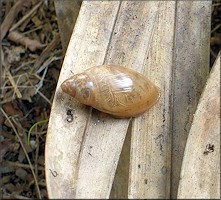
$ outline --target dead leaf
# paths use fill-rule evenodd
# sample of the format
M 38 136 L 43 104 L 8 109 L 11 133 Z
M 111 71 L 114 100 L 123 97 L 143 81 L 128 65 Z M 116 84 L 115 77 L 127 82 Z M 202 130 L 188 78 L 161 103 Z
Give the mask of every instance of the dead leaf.
M 28 100 L 29 102 L 33 102 L 32 101 L 31 97 L 35 95 L 36 91 L 36 88 L 32 87 L 34 88 L 28 88 L 24 90 L 20 93 L 22 93 L 22 99 L 24 100 Z
M 11 64 L 16 63 L 14 62 L 19 62 L 21 59 L 21 54 L 25 53 L 25 51 L 24 47 L 20 46 L 11 46 L 10 48 L 6 48 L 4 49 L 5 51 L 5 56 L 7 60 L 8 63 Z
M 9 33 L 8 38 L 10 40 L 14 42 L 19 43 L 23 45 L 27 48 L 31 50 L 32 52 L 38 50 L 36 49 L 41 49 L 47 45 L 43 44 L 36 40 L 29 39 L 29 38 L 25 36 L 21 33 L 17 31 L 13 31 Z
M 10 10 L 10 11 L 5 18 L 2 24 L 1 25 L 1 40 L 3 39 L 11 26 L 13 22 L 17 16 L 19 12 L 20 12 L 22 7 L 27 0 L 19 0 Z
M 1 58 L 2 66 L 5 66 L 5 60 L 4 57 L 5 59 L 4 53 L 2 48 L 1 51 Z
M 28 174 L 24 169 L 20 168 L 16 169 L 16 174 L 15 172 L 16 176 L 17 176 L 24 181 L 27 180 L 27 176 Z
M 20 118 L 24 116 L 22 111 L 19 108 L 16 100 L 13 100 L 13 101 L 6 103 L 2 106 L 5 111 L 6 112 L 8 116 L 18 116 Z M 4 119 L 4 123 L 2 123 L 8 127 L 12 127 L 8 120 L 6 119 Z M 29 127 L 30 127 L 29 123 L 25 121 L 23 121 L 23 124 L 28 126 Z M 17 128 L 19 128 L 18 126 Z
M 221 40 L 220 37 L 216 36 L 212 37 L 210 39 L 210 45 L 220 45 L 221 44 Z
M 50 55 L 51 53 L 57 46 L 60 42 L 60 35 L 58 34 L 56 34 L 51 42 L 47 46 L 41 54 L 39 58 L 40 59 L 37 59 L 33 67 L 33 71 L 37 70 L 42 64 Z
M 49 75 L 55 79 L 56 81 L 57 82 L 58 82 L 59 74 L 60 76 L 60 71 L 58 69 L 54 68 L 50 68 L 48 71 L 48 75 Z
M 6 103 L 2 106 L 5 111 L 6 112 L 8 116 L 12 116 L 16 115 L 20 117 L 23 117 L 23 113 L 19 108 L 16 100 L 14 100 L 8 103 Z
M 10 148 L 10 143 L 6 140 L 4 140 L 0 142 L 0 164 L 2 161 L 4 156 Z

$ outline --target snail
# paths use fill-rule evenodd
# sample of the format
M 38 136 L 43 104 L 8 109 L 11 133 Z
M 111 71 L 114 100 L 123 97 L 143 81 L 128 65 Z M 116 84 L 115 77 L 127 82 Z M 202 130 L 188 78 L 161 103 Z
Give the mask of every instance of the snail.
M 150 80 L 143 75 L 131 69 L 124 67 L 120 66 L 108 65 L 101 65 L 99 66 L 91 67 L 83 72 L 75 75 L 64 81 L 61 85 L 62 90 L 66 93 L 75 98 L 80 102 L 86 105 L 92 106 L 94 108 L 98 110 L 109 114 L 117 118 L 125 118 L 134 117 L 142 113 L 143 113 L 155 104 L 159 98 L 160 94 L 159 88 L 153 84 Z

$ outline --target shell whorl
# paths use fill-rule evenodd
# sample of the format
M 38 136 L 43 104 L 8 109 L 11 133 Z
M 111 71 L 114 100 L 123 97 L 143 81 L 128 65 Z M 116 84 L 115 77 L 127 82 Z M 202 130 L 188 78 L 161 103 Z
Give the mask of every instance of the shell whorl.
M 119 66 L 102 65 L 90 68 L 86 70 L 82 73 L 75 75 L 63 82 L 61 86 L 63 91 L 70 95 L 74 97 L 80 102 L 84 104 L 89 105 L 99 110 L 110 114 L 120 118 L 124 118 L 138 115 L 144 112 L 151 107 L 156 103 L 160 96 L 159 88 L 143 75 L 131 69 Z
M 61 85 L 62 91 L 77 99 L 82 103 L 83 103 L 87 105 L 91 105 L 92 103 L 93 91 L 94 83 L 91 79 L 87 72 L 82 72 L 84 73 L 77 74 L 64 81 Z
M 61 87 L 63 91 L 64 92 L 68 94 L 73 97 L 75 97 L 76 93 L 76 84 L 71 80 L 75 80 L 74 79 L 72 76 L 71 78 L 64 81 L 61 85 Z

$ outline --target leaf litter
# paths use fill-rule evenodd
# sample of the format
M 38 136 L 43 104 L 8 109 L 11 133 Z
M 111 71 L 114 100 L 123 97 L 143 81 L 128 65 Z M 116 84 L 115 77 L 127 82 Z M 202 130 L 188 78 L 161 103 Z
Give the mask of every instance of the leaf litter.
M 2 67 L 1 71 L 0 116 L 0 177 L 1 189 L 0 198 L 7 199 L 47 198 L 44 169 L 44 148 L 46 135 L 47 123 L 39 125 L 32 130 L 30 145 L 28 145 L 28 131 L 35 123 L 49 118 L 51 105 L 63 58 L 62 50 L 54 5 L 52 0 L 48 1 L 30 0 L 2 0 L 1 37 L 1 61 Z
M 30 141 L 30 145 L 28 145 L 28 130 L 37 122 L 48 119 L 55 90 L 63 58 L 57 21 L 54 5 L 52 0 L 2 0 L 1 37 L 2 46 L 1 51 L 1 62 L 2 68 L 0 72 L 1 79 L 0 84 L 1 89 L 0 98 L 0 131 L 0 187 L 1 185 L 0 196 L 1 199 L 11 199 L 48 198 L 46 188 L 44 168 L 44 148 L 46 136 L 47 124 L 43 123 L 37 126 L 33 129 Z M 220 22 L 221 4 L 219 0 L 214 0 L 212 8 L 211 39 L 211 64 L 212 65 L 220 49 Z

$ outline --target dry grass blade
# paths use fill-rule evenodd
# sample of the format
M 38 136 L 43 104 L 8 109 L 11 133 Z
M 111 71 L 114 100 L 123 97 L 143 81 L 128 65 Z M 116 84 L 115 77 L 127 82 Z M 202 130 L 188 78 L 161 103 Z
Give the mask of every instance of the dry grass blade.
M 41 54 L 39 58 L 39 60 L 38 58 L 32 69 L 32 72 L 36 71 L 45 60 L 47 57 L 48 59 L 48 57 L 53 49 L 59 44 L 60 40 L 60 35 L 58 34 L 57 33 L 54 37 L 54 38 L 51 43 L 47 46 Z
M 30 165 L 26 164 L 24 164 L 17 162 L 7 161 L 6 159 L 5 163 L 10 166 L 13 167 L 18 167 L 26 169 L 30 169 L 31 168 Z M 44 167 L 39 166 L 38 169 L 39 171 L 44 170 Z
M 4 77 L 2 73 L 2 67 L 0 67 L 0 86 L 1 96 L 2 94 L 2 85 Z M 0 60 L 1 66 L 4 66 L 5 64 L 4 54 L 2 48 L 1 51 Z M 1 41 L 0 44 L 1 46 Z
M 42 92 L 39 91 L 37 92 L 44 100 L 45 98 L 46 102 L 48 102 L 51 107 L 52 103 L 50 101 Z
M 39 67 L 34 72 L 30 72 L 37 60 L 41 58 L 41 54 L 50 44 L 58 33 L 57 19 L 53 1 L 47 1 L 31 0 L 2 0 L 2 21 L 1 25 L 2 35 L 1 63 L 3 63 L 2 73 L 0 77 L 2 77 L 0 90 L 2 91 L 1 95 L 0 104 L 8 117 L 7 119 L 0 108 L 0 123 L 5 130 L 0 139 L 9 141 L 11 145 L 6 154 L 2 156 L 5 166 L 3 171 L 0 170 L 3 176 L 0 180 L 0 185 L 4 179 L 0 196 L 6 199 L 47 198 L 47 194 L 45 182 L 44 161 L 44 150 L 46 126 L 36 132 L 29 146 L 27 142 L 27 133 L 31 125 L 42 118 L 48 118 L 49 113 L 56 83 L 59 73 L 62 56 L 62 52 L 60 44 L 54 46 L 46 52 L 47 55 L 41 61 Z M 5 64 L 8 69 L 8 73 L 4 68 Z M 17 134 L 21 137 L 19 141 Z M 24 148 L 27 153 L 24 153 Z
M 47 72 L 48 71 L 48 67 L 46 67 L 40 80 L 40 82 L 35 86 L 37 86 L 36 89 L 36 94 L 38 92 L 43 85 L 44 80 Z
M 17 131 L 10 119 L 3 109 L 0 106 L 0 109 L 3 114 L 6 118 L 10 124 L 16 135 L 17 136 L 22 148 L 24 152 L 28 162 L 30 166 L 31 171 L 33 176 L 36 187 L 38 198 L 41 199 L 41 195 L 37 179 L 36 178 L 35 173 L 33 169 L 32 164 L 29 157 L 27 152 L 21 139 L 18 132 Z
M 10 11 L 6 17 L 5 18 L 2 24 L 1 25 L 1 40 L 3 39 L 8 31 L 14 20 L 17 16 L 21 9 L 21 8 L 26 1 L 27 0 L 19 0 L 10 10 Z
M 8 78 L 11 83 L 18 98 L 21 98 L 22 96 L 22 95 L 17 87 L 17 86 L 11 74 L 8 69 L 7 65 L 4 66 L 7 74 L 8 74 Z
M 221 27 L 221 24 L 217 25 L 211 32 L 211 34 L 217 30 Z
M 42 66 L 35 72 L 38 74 L 47 67 L 53 62 L 57 60 L 61 60 L 63 58 L 61 57 L 56 57 L 52 56 L 54 57 L 50 57 L 42 64 L 44 65 L 40 65 Z
M 3 198 L 1 199 L 31 199 L 29 198 L 28 198 L 24 196 L 20 195 L 16 195 L 15 193 L 15 195 L 11 194 L 9 195 L 3 195 Z
M 40 2 L 32 9 L 24 16 L 23 16 L 21 20 L 20 20 L 14 25 L 12 27 L 9 31 L 11 31 L 9 32 L 13 31 L 25 21 L 40 7 L 43 2 L 42 0 L 41 2 Z

